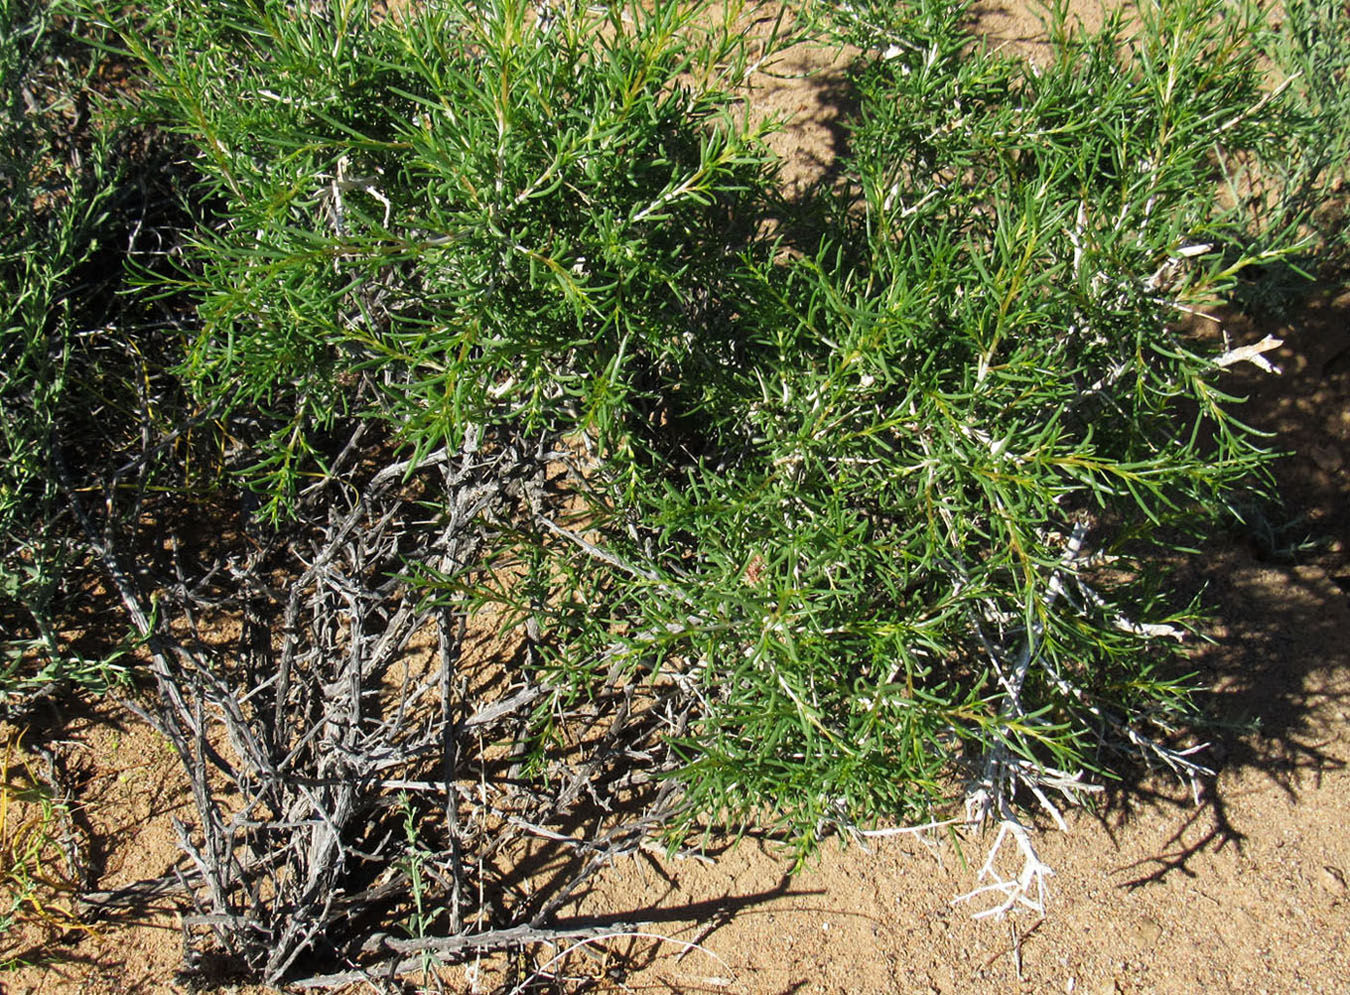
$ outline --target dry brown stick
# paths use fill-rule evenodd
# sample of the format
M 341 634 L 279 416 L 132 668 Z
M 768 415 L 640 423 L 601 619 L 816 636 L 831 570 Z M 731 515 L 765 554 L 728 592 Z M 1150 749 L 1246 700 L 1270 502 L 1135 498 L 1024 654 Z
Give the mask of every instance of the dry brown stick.
M 440 671 L 443 778 L 447 787 L 455 783 L 458 764 L 458 740 L 462 728 L 454 720 L 453 712 L 452 679 L 457 664 L 464 631 L 463 617 L 456 620 L 458 630 L 453 638 L 448 631 L 452 621 L 450 610 L 444 608 L 438 615 L 438 637 L 441 666 Z M 450 928 L 452 933 L 459 933 L 463 927 L 463 915 L 464 883 L 462 862 L 463 858 L 458 819 L 459 797 L 455 790 L 446 790 L 444 808 L 447 835 L 450 851 L 452 881 L 450 911 Z

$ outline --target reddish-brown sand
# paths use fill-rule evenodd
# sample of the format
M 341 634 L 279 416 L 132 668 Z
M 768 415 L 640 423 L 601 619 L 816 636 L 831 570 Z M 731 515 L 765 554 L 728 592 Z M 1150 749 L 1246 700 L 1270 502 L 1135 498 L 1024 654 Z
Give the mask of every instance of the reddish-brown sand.
M 1273 331 L 1285 338 L 1280 378 L 1237 371 L 1230 386 L 1253 397 L 1246 416 L 1291 454 L 1276 471 L 1291 516 L 1304 515 L 1282 538 L 1322 537 L 1321 544 L 1297 563 L 1269 557 L 1258 541 L 1218 537 L 1202 558 L 1216 617 L 1212 645 L 1197 652 L 1194 665 L 1214 690 L 1207 706 L 1232 728 L 1215 730 L 1211 760 L 1222 768 L 1197 805 L 1183 786 L 1160 776 L 1122 785 L 1093 813 L 1077 812 L 1064 833 L 1047 825 L 1038 840 L 1041 856 L 1055 871 L 1046 915 L 977 921 L 952 899 L 974 886 L 973 870 L 947 838 L 895 837 L 845 849 L 831 844 L 797 876 L 773 846 L 751 839 L 702 859 L 669 860 L 644 853 L 615 862 L 570 912 L 656 921 L 649 937 L 605 941 L 559 959 L 549 971 L 579 981 L 567 990 L 788 995 L 792 993 L 1251 993 L 1350 993 L 1350 557 L 1350 510 L 1345 499 L 1350 465 L 1350 294 L 1342 294 L 1265 328 L 1234 319 L 1229 333 L 1243 342 Z M 108 869 L 96 886 L 106 889 L 161 874 L 178 856 L 170 820 L 192 814 L 171 749 L 143 726 L 104 710 L 72 721 L 64 737 L 71 762 L 87 773 L 79 799 Z M 171 900 L 141 909 L 73 940 L 56 962 L 0 978 L 9 993 L 115 993 L 188 991 L 175 977 L 182 953 Z M 790 183 L 805 183 L 827 172 L 840 143 L 841 63 L 828 51 L 807 50 L 779 65 L 794 77 L 765 83 L 756 105 L 793 119 L 776 141 Z M 1039 26 L 1020 9 L 990 8 L 983 23 L 994 37 L 1031 54 Z M 493 964 L 455 968 L 447 978 L 452 990 L 490 991 Z M 979 863 L 990 841 L 976 837 L 962 843 L 966 860 Z

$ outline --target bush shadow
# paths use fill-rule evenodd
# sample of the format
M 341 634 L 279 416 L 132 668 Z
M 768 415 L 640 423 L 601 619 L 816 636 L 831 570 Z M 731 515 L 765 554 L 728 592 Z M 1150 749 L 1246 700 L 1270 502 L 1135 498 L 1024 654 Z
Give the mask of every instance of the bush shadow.
M 1181 588 L 1199 592 L 1212 621 L 1205 635 L 1211 640 L 1183 663 L 1203 691 L 1196 697 L 1204 718 L 1192 734 L 1209 745 L 1197 759 L 1216 771 L 1194 798 L 1188 785 L 1137 769 L 1113 786 L 1096 817 L 1114 840 L 1139 812 L 1173 810 L 1181 821 L 1158 853 L 1116 869 L 1127 876 L 1119 887 L 1137 889 L 1179 875 L 1194 878 L 1196 857 L 1231 847 L 1239 852 L 1257 831 L 1231 803 L 1258 778 L 1294 801 L 1322 785 L 1324 775 L 1350 766 L 1345 734 L 1350 705 L 1350 596 L 1347 586 L 1350 510 L 1344 498 L 1350 454 L 1350 365 L 1340 358 L 1350 354 L 1350 294 L 1315 289 L 1283 318 L 1252 319 L 1238 314 L 1223 314 L 1225 332 L 1236 346 L 1273 333 L 1285 342 L 1271 357 L 1283 370 L 1275 377 L 1246 366 L 1233 370 L 1221 387 L 1246 400 L 1242 420 L 1270 435 L 1269 448 L 1283 454 L 1272 468 L 1272 487 L 1239 503 L 1239 517 L 1227 535 L 1215 535 L 1176 577 Z

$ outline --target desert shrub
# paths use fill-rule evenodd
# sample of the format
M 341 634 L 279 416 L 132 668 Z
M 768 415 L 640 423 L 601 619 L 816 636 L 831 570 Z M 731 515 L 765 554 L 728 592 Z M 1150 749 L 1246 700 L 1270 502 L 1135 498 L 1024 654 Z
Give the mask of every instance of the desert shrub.
M 282 4 L 160 3 L 135 44 L 160 86 L 150 96 L 153 118 L 199 142 L 200 197 L 216 204 L 215 223 L 201 230 L 185 285 L 195 293 L 202 326 L 184 369 L 202 399 L 259 422 L 267 442 L 249 438 L 259 460 L 246 477 L 278 515 L 323 461 L 321 435 L 338 417 L 377 415 L 418 453 L 462 439 L 468 425 L 508 425 L 521 435 L 555 437 L 568 430 L 588 430 L 603 449 L 620 449 L 636 412 L 684 365 L 711 351 L 705 303 L 726 301 L 768 177 L 767 157 L 734 89 L 742 85 L 751 52 L 731 30 L 738 7 L 708 22 L 705 5 L 614 5 L 602 16 L 536 11 L 525 2 L 427 4 L 397 19 L 364 2 L 330 4 L 304 20 Z
M 1071 803 L 1138 759 L 1201 777 L 1183 734 L 1193 687 L 1176 658 L 1196 614 L 1165 573 L 1265 463 L 1261 439 L 1234 417 L 1222 371 L 1270 347 L 1234 348 L 1206 310 L 1230 296 L 1240 273 L 1299 252 L 1315 198 L 1276 194 L 1278 218 L 1258 225 L 1237 170 L 1284 172 L 1312 190 L 1334 167 L 1289 155 L 1310 130 L 1334 128 L 1317 97 L 1267 77 L 1260 10 L 1211 0 L 1174 0 L 1086 33 L 1050 9 L 1050 57 L 1031 63 L 992 49 L 971 32 L 968 5 L 931 0 L 821 7 L 821 29 L 855 46 L 856 108 L 840 181 L 796 204 L 781 201 L 753 103 L 753 69 L 788 39 L 776 12 L 669 1 L 554 6 L 507 0 L 425 2 L 391 14 L 372 2 L 159 1 L 95 8 L 151 78 L 142 113 L 192 147 L 202 221 L 175 277 L 157 285 L 192 305 L 182 365 L 194 419 L 209 411 L 245 511 L 248 548 L 154 590 L 122 590 L 156 663 L 160 718 L 193 775 L 201 826 L 183 841 L 197 867 L 200 936 L 273 981 L 311 962 L 391 963 L 535 937 L 602 856 L 662 828 L 677 842 L 708 825 L 770 827 L 805 855 L 827 834 L 892 819 L 993 818 L 1018 842 L 1021 871 L 986 865 L 996 909 L 1041 902 L 1042 871 L 1020 806 Z M 554 896 L 471 911 L 468 849 L 500 846 L 493 832 L 549 824 L 604 840 Z M 491 604 L 523 642 L 493 693 L 462 700 L 455 620 Z M 162 614 L 191 611 L 209 587 L 247 619 L 237 656 L 214 655 L 175 637 Z M 351 929 L 357 895 L 396 915 L 400 882 L 417 887 L 414 938 Z M 389 692 L 404 643 L 424 622 L 439 625 L 440 671 Z M 246 799 L 239 819 L 203 772 L 218 764 Z M 238 757 L 210 751 L 204 714 L 228 726 Z M 626 803 L 642 809 L 619 833 L 610 821 Z M 494 743 L 470 745 L 469 727 L 492 728 Z
M 39 690 L 70 686 L 105 687 L 118 675 L 109 658 L 86 659 L 61 636 L 63 604 L 72 586 L 70 570 L 83 556 L 72 544 L 70 522 L 52 460 L 63 438 L 86 419 L 104 386 L 85 360 L 97 331 L 86 324 L 109 314 L 108 280 L 85 269 L 108 231 L 108 208 L 116 180 L 109 134 L 90 122 L 87 84 L 94 60 L 80 38 L 80 28 L 53 3 L 6 0 L 0 6 L 0 654 L 0 694 L 5 712 Z
M 63 5 L 25 0 L 0 0 L 0 721 L 0 968 L 48 957 L 62 936 L 82 928 L 73 896 L 87 880 L 78 829 L 50 754 L 42 752 L 42 734 L 24 735 L 36 704 L 74 692 L 105 692 L 123 678 L 120 638 L 126 623 L 114 624 L 109 645 L 76 646 L 72 605 L 90 557 L 74 525 L 58 466 L 61 450 L 72 445 L 83 454 L 93 445 L 86 430 L 101 406 L 117 403 L 121 388 L 99 359 L 101 324 L 117 311 L 113 289 L 120 281 L 120 263 L 99 267 L 101 245 L 115 228 L 110 218 L 118 177 L 111 133 L 91 120 L 89 83 L 97 60 L 83 39 L 84 27 Z
M 369 2 L 325 4 L 302 15 L 284 3 L 90 4 L 152 81 L 138 96 L 144 120 L 195 145 L 193 199 L 205 215 L 176 275 L 157 288 L 192 304 L 181 375 L 193 393 L 184 413 L 210 412 L 229 474 L 213 512 L 229 534 L 240 510 L 258 510 L 230 548 L 185 538 L 170 571 L 93 521 L 105 560 L 144 640 L 161 696 L 155 720 L 183 754 L 197 797 L 199 824 L 181 840 L 193 858 L 204 913 L 188 925 L 239 968 L 273 981 L 334 963 L 470 949 L 537 935 L 587 872 L 534 899 L 502 904 L 498 852 L 530 827 L 569 820 L 581 787 L 600 805 L 637 804 L 632 821 L 597 832 L 611 847 L 632 846 L 658 822 L 673 788 L 638 792 L 589 781 L 616 746 L 597 739 L 561 763 L 541 759 L 545 721 L 516 721 L 563 686 L 544 682 L 554 663 L 537 647 L 505 666 L 500 699 L 461 701 L 456 660 L 465 593 L 491 598 L 493 572 L 526 574 L 508 598 L 516 620 L 536 628 L 529 605 L 557 602 L 548 526 L 568 500 L 545 480 L 549 465 L 568 458 L 578 469 L 570 486 L 668 471 L 652 462 L 698 403 L 738 370 L 735 318 L 757 281 L 743 259 L 770 260 L 760 229 L 774 176 L 760 125 L 749 122 L 744 87 L 751 64 L 781 45 L 773 17 L 746 36 L 750 10 L 669 3 L 541 11 L 512 1 L 423 5 L 393 17 Z M 618 755 L 648 756 L 652 775 L 675 765 L 650 714 L 625 729 Z M 391 680 L 413 633 L 439 627 L 442 671 Z M 198 618 L 228 611 L 242 616 L 245 638 L 221 654 L 199 637 Z M 415 936 L 385 946 L 370 921 L 394 929 L 407 884 L 418 897 Z M 478 800 L 426 793 L 467 776 L 489 786 Z M 241 748 L 224 757 L 208 746 L 218 721 Z M 437 856 L 435 868 L 390 844 L 390 832 Z M 208 765 L 239 789 L 243 802 L 219 794 Z M 664 694 L 661 707 L 676 721 L 685 705 Z M 469 934 L 445 947 L 433 931 Z M 146 459 L 167 452 L 151 432 Z M 591 641 L 608 631 L 602 607 Z
M 1093 35 L 1070 29 L 1062 9 L 1050 11 L 1053 56 L 1037 65 L 992 50 L 970 34 L 964 4 L 848 5 L 837 13 L 845 39 L 865 51 L 852 70 L 860 104 L 830 233 L 798 257 L 751 263 L 756 285 L 735 323 L 744 358 L 714 405 L 697 409 L 703 449 L 677 462 L 653 455 L 661 470 L 617 473 L 624 486 L 596 496 L 590 511 L 620 567 L 597 574 L 594 553 L 574 544 L 572 602 L 622 604 L 622 657 L 636 674 L 674 673 L 698 687 L 696 714 L 680 738 L 688 816 L 777 825 L 808 846 L 822 830 L 892 816 L 931 819 L 962 775 L 973 811 L 1015 820 L 1008 805 L 1019 791 L 1076 798 L 1088 780 L 1135 754 L 1195 774 L 1171 738 L 1188 707 L 1189 682 L 1167 663 L 1192 624 L 1191 606 L 1162 581 L 1161 565 L 1223 513 L 1229 488 L 1261 467 L 1261 441 L 1234 418 L 1222 387 L 1223 337 L 1199 315 L 1226 297 L 1242 269 L 1288 252 L 1214 194 L 1228 160 L 1254 162 L 1281 152 L 1302 119 L 1267 97 L 1250 19 L 1207 1 L 1145 9 L 1131 33 L 1118 15 Z M 559 682 L 571 691 L 615 662 L 587 647 L 592 619 L 576 615 L 554 651 Z
M 1297 141 L 1288 145 L 1285 155 L 1276 159 L 1269 191 L 1263 183 L 1254 184 L 1264 198 L 1255 202 L 1254 209 L 1266 224 L 1293 216 L 1305 226 L 1311 265 L 1345 266 L 1348 233 L 1345 183 L 1350 177 L 1350 134 L 1344 125 L 1350 109 L 1350 41 L 1346 31 L 1347 10 L 1345 4 L 1329 0 L 1297 0 L 1273 11 L 1266 31 L 1259 37 L 1259 44 L 1279 70 L 1290 95 L 1291 111 L 1303 117 Z

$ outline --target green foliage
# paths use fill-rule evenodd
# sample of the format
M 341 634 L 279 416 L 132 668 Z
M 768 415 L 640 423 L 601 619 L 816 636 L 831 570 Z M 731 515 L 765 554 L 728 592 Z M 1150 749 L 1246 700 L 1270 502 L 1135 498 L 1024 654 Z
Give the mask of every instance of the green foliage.
M 958 798 L 1013 825 L 1018 790 L 1070 797 L 1137 758 L 1197 774 L 1179 740 L 1194 689 L 1177 651 L 1199 610 L 1165 571 L 1261 480 L 1269 456 L 1224 389 L 1231 344 L 1209 314 L 1215 304 L 1277 297 L 1270 278 L 1342 259 L 1350 109 L 1344 3 L 1290 0 L 1278 16 L 1247 0 L 1163 0 L 1082 30 L 1059 1 L 1045 11 L 1049 42 L 1030 62 L 985 44 L 961 0 L 857 0 L 787 11 L 767 2 L 426 0 L 392 14 L 374 0 L 0 0 L 0 692 L 9 702 L 47 686 L 107 687 L 122 649 L 88 661 L 67 645 L 77 577 L 99 560 L 149 649 L 190 776 L 205 779 L 172 715 L 184 680 L 242 724 L 327 695 L 331 650 L 349 640 L 354 674 L 376 628 L 382 661 L 397 657 L 418 600 L 441 611 L 442 660 L 453 659 L 449 620 L 469 603 L 497 602 L 527 640 L 498 729 L 533 701 L 513 744 L 450 745 L 437 779 L 510 768 L 509 779 L 572 780 L 548 818 L 570 816 L 584 778 L 624 763 L 599 806 L 662 778 L 677 787 L 676 838 L 714 821 L 779 829 L 805 854 L 831 829 L 887 819 L 925 820 Z M 806 32 L 853 46 L 847 149 L 828 185 L 785 203 L 755 101 L 756 70 Z M 186 246 L 159 229 L 174 269 L 139 248 L 125 212 L 137 185 L 101 115 L 99 59 L 107 56 L 142 126 L 178 136 L 190 164 L 164 173 L 195 223 Z M 7 760 L 0 810 L 8 903 L 0 920 L 70 924 L 46 899 L 75 885 L 52 871 L 53 835 L 66 813 L 31 770 Z M 431 856 L 443 841 L 458 872 L 453 806 L 427 792 L 401 800 L 412 938 L 470 922 Z M 244 952 L 279 978 L 326 943 L 300 906 L 265 909 L 272 932 L 245 932 Z M 240 609 L 250 653 L 224 663 L 173 639 L 222 605 Z M 252 903 L 285 889 L 255 886 L 223 858 L 221 807 L 196 780 L 207 868 Z M 204 490 L 215 524 L 257 508 L 273 527 L 176 544 Z M 265 787 L 309 789 L 300 752 L 266 726 Z M 322 721 L 356 771 L 357 732 L 379 726 L 400 749 L 399 715 Z M 344 772 L 343 817 L 390 809 Z M 303 897 L 323 909 L 350 882 L 328 866 Z M 671 813 L 668 789 L 643 797 L 642 829 Z M 313 854 L 358 852 L 329 825 Z M 579 878 L 537 904 L 532 924 L 555 912 Z M 450 675 L 437 675 L 443 717 L 460 708 Z M 139 272 L 137 303 L 122 309 L 126 261 Z M 375 479 L 399 495 L 341 502 Z M 283 879 L 293 866 L 250 850 L 250 861 Z M 301 575 L 274 600 L 273 576 Z M 353 711 L 384 706 L 355 690 Z
M 1288 257 L 1311 214 L 1301 202 L 1259 226 L 1247 200 L 1219 195 L 1248 169 L 1284 168 L 1311 128 L 1346 134 L 1323 110 L 1335 95 L 1273 90 L 1261 63 L 1259 10 L 1212 0 L 1170 0 L 1087 34 L 1051 9 L 1052 56 L 1034 67 L 972 36 L 967 5 L 930 0 L 840 4 L 829 29 L 861 50 L 851 73 L 858 100 L 841 184 L 796 207 L 775 203 L 773 161 L 747 108 L 750 65 L 777 45 L 741 30 L 749 11 L 669 0 L 537 11 L 521 0 L 446 0 L 385 18 L 363 0 L 324 3 L 303 15 L 273 0 L 160 0 L 147 20 L 108 15 L 154 78 L 149 113 L 193 144 L 208 213 L 180 279 L 202 321 L 182 371 L 203 404 L 224 412 L 271 516 L 292 515 L 306 478 L 324 473 L 338 419 L 370 418 L 419 456 L 481 431 L 496 446 L 587 449 L 595 457 L 573 481 L 586 538 L 551 520 L 537 498 L 492 561 L 524 565 L 476 588 L 545 634 L 536 661 L 554 691 L 535 716 L 536 767 L 569 734 L 556 723 L 601 686 L 681 687 L 688 711 L 669 726 L 683 758 L 684 829 L 710 817 L 769 822 L 808 848 L 830 824 L 927 814 L 954 795 L 954 774 L 999 795 L 1113 770 L 1119 750 L 1180 764 L 1166 740 L 1188 708 L 1189 683 L 1176 675 L 1174 641 L 1194 620 L 1157 568 L 1223 512 L 1232 486 L 1259 472 L 1266 456 L 1223 392 L 1219 334 L 1194 315 L 1230 296 L 1242 271 Z M 796 244 L 771 211 L 828 219 L 818 243 Z M 413 563 L 432 593 L 458 599 L 468 581 Z M 1328 167 L 1296 166 L 1314 187 Z
M 323 471 L 322 431 L 344 414 L 378 414 L 419 452 L 462 438 L 467 425 L 508 424 L 525 435 L 584 429 L 606 448 L 621 448 L 636 404 L 707 344 L 686 342 L 686 331 L 705 300 L 722 301 L 740 242 L 754 232 L 753 195 L 765 185 L 767 156 L 732 92 L 747 72 L 747 42 L 734 31 L 738 7 L 708 18 L 707 5 L 618 3 L 599 16 L 568 10 L 542 23 L 524 1 L 430 3 L 404 18 L 379 18 L 369 2 L 332 3 L 314 17 L 298 18 L 286 3 L 181 2 L 157 4 L 155 19 L 127 42 L 155 77 L 154 111 L 166 126 L 190 134 L 200 150 L 201 190 L 218 220 L 201 231 L 185 286 L 197 297 L 203 327 L 183 370 L 202 398 L 261 419 L 267 440 L 248 476 L 276 515 L 286 510 L 304 476 Z
M 64 645 L 57 631 L 66 572 L 74 557 L 62 522 L 64 501 L 51 463 L 57 438 L 70 419 L 88 413 L 90 373 L 76 364 L 82 321 L 88 317 L 79 268 L 97 251 L 115 178 L 111 168 L 108 136 L 88 122 L 90 51 L 75 38 L 80 26 L 58 18 L 63 5 L 25 0 L 0 0 L 0 694 L 7 698 L 58 682 L 103 688 L 118 675 L 110 660 L 84 660 Z
M 1146 12 L 1135 34 L 1116 16 L 1093 36 L 1070 30 L 1061 11 L 1053 12 L 1054 58 L 1036 69 L 970 36 L 963 4 L 849 5 L 846 39 L 866 51 L 853 68 L 860 106 L 831 231 L 806 256 L 747 262 L 749 299 L 735 323 L 744 358 L 709 407 L 687 383 L 671 399 L 674 423 L 700 418 L 698 454 L 675 463 L 655 442 L 641 471 L 614 470 L 615 486 L 595 495 L 588 519 L 627 570 L 596 578 L 594 558 L 574 542 L 567 597 L 547 621 L 559 633 L 553 665 L 564 687 L 605 679 L 617 655 L 593 651 L 594 605 L 614 606 L 609 626 L 634 677 L 690 681 L 701 707 L 681 738 L 689 814 L 779 824 L 809 847 L 822 826 L 894 816 L 923 818 L 953 791 L 952 772 L 965 770 L 975 783 L 997 777 L 982 761 L 1006 749 L 1031 787 L 1114 764 L 1101 749 L 1161 742 L 1188 708 L 1189 683 L 1166 664 L 1192 620 L 1192 606 L 1166 589 L 1158 566 L 1223 509 L 1229 488 L 1261 467 L 1259 439 L 1232 417 L 1213 359 L 1219 336 L 1189 316 L 1228 295 L 1243 268 L 1282 255 L 1215 194 L 1225 157 L 1255 161 L 1279 151 L 1300 119 L 1264 96 L 1252 25 L 1203 1 Z
M 1260 244 L 1297 249 L 1283 258 L 1245 273 L 1234 295 L 1235 302 L 1252 316 L 1286 317 L 1306 299 L 1315 281 L 1336 283 L 1344 274 L 1350 247 L 1350 189 L 1350 130 L 1344 125 L 1350 115 L 1350 11 L 1339 0 L 1294 0 L 1276 7 L 1254 4 L 1237 9 L 1251 26 L 1243 41 L 1249 49 L 1260 52 L 1271 67 L 1264 101 L 1249 116 L 1254 119 L 1265 118 L 1269 103 L 1275 103 L 1274 116 L 1282 123 L 1282 141 L 1259 157 L 1234 156 L 1225 147 L 1214 150 L 1223 169 L 1223 199 L 1244 208 L 1246 226 Z
M 1260 40 L 1263 49 L 1285 77 L 1293 110 L 1305 118 L 1297 141 L 1288 148 L 1275 195 L 1287 215 L 1291 207 L 1306 212 L 1314 247 L 1323 258 L 1344 265 L 1350 240 L 1350 225 L 1347 220 L 1345 181 L 1350 180 L 1350 132 L 1345 123 L 1350 116 L 1350 33 L 1346 29 L 1350 15 L 1344 3 L 1337 0 L 1295 0 L 1281 5 L 1271 27 Z

